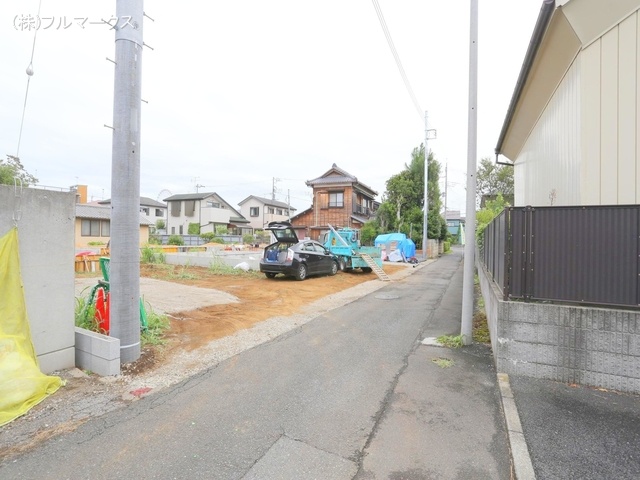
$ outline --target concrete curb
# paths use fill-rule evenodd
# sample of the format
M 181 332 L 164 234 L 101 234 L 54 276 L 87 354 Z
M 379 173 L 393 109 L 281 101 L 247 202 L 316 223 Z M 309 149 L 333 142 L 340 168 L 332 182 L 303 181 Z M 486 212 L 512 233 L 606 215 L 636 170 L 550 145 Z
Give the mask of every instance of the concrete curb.
M 520 419 L 510 385 L 508 375 L 503 373 L 498 373 L 497 377 L 507 429 L 515 475 L 516 480 L 535 480 L 536 478 L 526 441 L 522 429 Z

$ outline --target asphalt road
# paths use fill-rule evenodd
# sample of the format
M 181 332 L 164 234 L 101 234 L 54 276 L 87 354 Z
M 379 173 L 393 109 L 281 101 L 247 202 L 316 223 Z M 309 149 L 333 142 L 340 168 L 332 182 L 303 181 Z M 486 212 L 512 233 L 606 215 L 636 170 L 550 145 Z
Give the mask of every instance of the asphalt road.
M 23 479 L 129 478 L 150 479 L 347 479 L 510 478 L 509 454 L 492 361 L 487 349 L 472 348 L 455 351 L 420 344 L 424 337 L 458 333 L 460 316 L 461 251 L 455 251 L 409 276 L 345 306 L 332 311 L 272 341 L 242 353 L 174 387 L 157 392 L 121 410 L 92 419 L 76 431 L 57 437 L 0 468 L 0 478 Z M 436 366 L 432 360 L 446 356 L 454 366 L 448 370 Z

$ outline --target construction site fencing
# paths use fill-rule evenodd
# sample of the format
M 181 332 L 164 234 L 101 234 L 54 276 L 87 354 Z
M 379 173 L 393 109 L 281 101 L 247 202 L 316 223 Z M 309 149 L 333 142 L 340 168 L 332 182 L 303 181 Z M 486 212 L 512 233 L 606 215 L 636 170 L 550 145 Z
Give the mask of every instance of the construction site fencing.
M 479 257 L 506 300 L 549 301 L 639 308 L 640 304 L 640 205 L 617 205 L 615 206 L 511 207 L 504 210 L 488 225 L 478 240 Z

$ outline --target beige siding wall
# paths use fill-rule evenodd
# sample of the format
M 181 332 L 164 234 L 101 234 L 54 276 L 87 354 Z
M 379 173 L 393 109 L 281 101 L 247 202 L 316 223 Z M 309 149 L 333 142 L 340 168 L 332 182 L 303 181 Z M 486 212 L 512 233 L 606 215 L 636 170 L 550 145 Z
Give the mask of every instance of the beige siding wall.
M 516 180 L 515 199 L 516 205 L 596 205 L 640 203 L 640 154 L 638 113 L 640 109 L 640 96 L 638 92 L 638 81 L 640 77 L 640 29 L 638 13 L 634 12 L 583 49 L 571 67 L 538 120 L 516 161 L 515 176 Z
M 96 246 L 90 246 L 88 242 L 101 242 L 105 247 L 110 238 L 109 236 L 102 236 L 98 237 L 92 236 L 82 236 L 81 231 L 82 218 L 76 218 L 75 223 L 75 245 L 76 249 L 86 248 L 91 247 L 96 248 Z M 143 246 L 149 242 L 149 226 L 145 225 L 140 225 L 140 237 L 139 242 L 140 246 Z
M 601 55 L 599 42 L 581 53 L 582 86 L 582 109 L 583 141 L 581 150 L 582 158 L 582 168 L 581 175 L 583 188 L 582 199 L 584 205 L 600 204 L 600 158 L 601 144 L 600 127 L 601 123 L 600 104 L 600 92 L 601 88 L 600 75 L 600 61 Z
M 639 64 L 638 59 L 640 36 L 638 32 L 638 15 L 636 11 L 583 50 L 581 57 L 582 83 L 582 115 L 583 135 L 581 176 L 582 182 L 583 204 L 627 204 L 640 203 L 638 155 L 638 93 Z
M 581 133 L 580 126 L 580 62 L 578 58 L 569 69 L 536 124 L 515 163 L 515 205 L 574 205 L 580 203 L 580 169 L 579 160 Z

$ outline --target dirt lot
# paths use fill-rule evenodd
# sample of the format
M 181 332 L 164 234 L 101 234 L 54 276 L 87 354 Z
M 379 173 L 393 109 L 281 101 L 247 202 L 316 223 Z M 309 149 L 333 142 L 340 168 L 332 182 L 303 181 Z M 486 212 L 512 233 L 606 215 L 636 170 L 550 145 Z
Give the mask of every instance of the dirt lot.
M 170 327 L 167 335 L 168 343 L 160 348 L 147 348 L 139 361 L 123 368 L 123 373 L 137 374 L 170 360 L 171 356 L 182 351 L 198 349 L 213 340 L 221 338 L 275 316 L 286 316 L 294 314 L 310 303 L 332 294 L 337 293 L 364 282 L 378 279 L 373 273 L 366 274 L 359 271 L 349 273 L 341 272 L 334 276 L 311 277 L 301 282 L 288 277 L 278 276 L 271 280 L 258 273 L 235 276 L 229 275 L 218 275 L 206 268 L 161 265 L 143 264 L 141 268 L 141 276 L 174 282 L 195 287 L 223 291 L 237 298 L 238 302 L 206 306 L 191 310 L 173 311 L 169 309 Z M 402 265 L 389 265 L 385 264 L 383 268 L 388 275 L 408 267 Z M 185 304 L 185 298 L 180 298 L 181 303 Z

